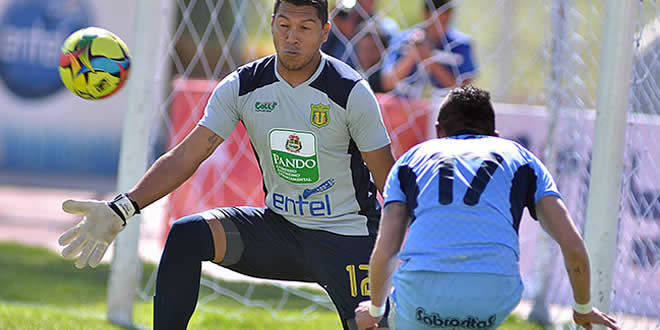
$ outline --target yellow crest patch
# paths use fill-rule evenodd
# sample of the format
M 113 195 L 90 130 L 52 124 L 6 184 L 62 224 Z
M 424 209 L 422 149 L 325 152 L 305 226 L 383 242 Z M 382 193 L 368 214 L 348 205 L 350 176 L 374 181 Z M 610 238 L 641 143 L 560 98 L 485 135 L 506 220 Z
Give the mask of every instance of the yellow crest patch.
M 328 125 L 329 121 L 329 113 L 330 105 L 325 105 L 320 103 L 318 104 L 310 104 L 311 110 L 310 122 L 316 127 L 320 128 Z

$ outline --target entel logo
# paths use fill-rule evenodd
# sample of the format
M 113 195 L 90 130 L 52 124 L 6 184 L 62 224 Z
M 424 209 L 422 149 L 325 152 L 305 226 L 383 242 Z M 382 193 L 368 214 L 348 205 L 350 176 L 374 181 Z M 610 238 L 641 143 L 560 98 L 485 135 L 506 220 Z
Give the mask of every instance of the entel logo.
M 325 194 L 323 200 L 307 201 L 300 195 L 295 199 L 289 197 L 278 193 L 273 193 L 273 207 L 278 210 L 282 211 L 286 213 L 301 216 L 311 215 L 316 217 L 321 216 L 330 216 L 331 214 L 330 199 L 328 194 Z
M 73 32 L 81 28 L 92 25 L 89 19 L 91 15 L 87 1 L 75 0 L 13 0 L 0 15 L 0 77 L 11 92 L 18 96 L 25 98 L 39 98 L 47 96 L 55 92 L 64 86 L 61 82 L 58 71 L 60 48 L 65 39 Z

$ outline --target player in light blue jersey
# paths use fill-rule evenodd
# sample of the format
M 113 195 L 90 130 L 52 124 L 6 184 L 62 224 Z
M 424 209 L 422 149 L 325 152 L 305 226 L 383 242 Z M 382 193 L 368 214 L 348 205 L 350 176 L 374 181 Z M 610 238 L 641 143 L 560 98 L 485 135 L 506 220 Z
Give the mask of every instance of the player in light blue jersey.
M 370 320 L 365 324 L 375 324 L 384 312 L 386 298 L 392 286 L 390 323 L 394 328 L 407 329 L 443 328 L 458 329 L 493 329 L 502 324 L 507 316 L 519 304 L 523 289 L 518 265 L 519 255 L 518 230 L 523 211 L 526 206 L 530 213 L 560 246 L 573 290 L 575 322 L 590 329 L 592 324 L 602 324 L 617 330 L 616 321 L 592 306 L 590 300 L 590 272 L 588 255 L 582 239 L 575 226 L 547 169 L 531 152 L 515 142 L 497 137 L 494 113 L 488 92 L 471 86 L 453 89 L 441 106 L 436 125 L 439 138 L 415 146 L 398 159 L 388 175 L 385 188 L 385 204 L 376 245 L 370 259 L 371 300 L 360 304 L 357 318 Z M 409 234 L 403 244 L 407 228 Z

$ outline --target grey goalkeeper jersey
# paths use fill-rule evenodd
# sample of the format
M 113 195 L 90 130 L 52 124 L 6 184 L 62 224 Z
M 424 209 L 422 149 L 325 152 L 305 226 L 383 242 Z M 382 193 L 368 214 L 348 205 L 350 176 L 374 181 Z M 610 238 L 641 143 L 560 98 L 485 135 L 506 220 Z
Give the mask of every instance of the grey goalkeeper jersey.
M 266 206 L 296 225 L 304 228 L 324 230 L 343 235 L 364 235 L 376 233 L 380 208 L 376 196 L 376 188 L 360 153 L 376 150 L 390 143 L 374 94 L 359 74 L 342 62 L 323 54 L 319 68 L 307 81 L 294 88 L 281 78 L 276 69 L 276 54 L 241 67 L 223 79 L 214 90 L 199 124 L 210 129 L 226 140 L 240 120 L 245 125 L 263 175 Z

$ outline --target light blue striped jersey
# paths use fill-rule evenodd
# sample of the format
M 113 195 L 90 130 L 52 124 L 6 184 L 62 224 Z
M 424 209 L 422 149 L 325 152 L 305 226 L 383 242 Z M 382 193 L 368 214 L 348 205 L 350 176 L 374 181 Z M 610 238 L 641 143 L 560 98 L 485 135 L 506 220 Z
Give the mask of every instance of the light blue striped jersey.
M 501 138 L 469 134 L 463 134 L 445 138 L 431 140 L 415 146 L 398 159 L 388 176 L 385 188 L 385 204 L 397 201 L 407 203 L 412 221 L 406 243 L 399 256 L 404 261 L 400 270 L 424 271 L 490 273 L 508 275 L 519 275 L 519 253 L 518 230 L 523 211 L 526 206 L 535 220 L 535 203 L 544 196 L 553 195 L 561 197 L 550 174 L 543 164 L 529 151 L 515 142 Z

